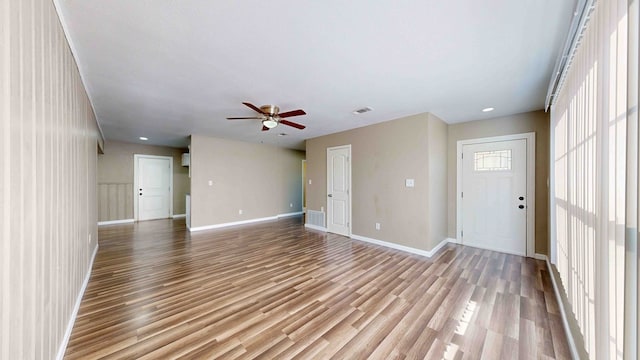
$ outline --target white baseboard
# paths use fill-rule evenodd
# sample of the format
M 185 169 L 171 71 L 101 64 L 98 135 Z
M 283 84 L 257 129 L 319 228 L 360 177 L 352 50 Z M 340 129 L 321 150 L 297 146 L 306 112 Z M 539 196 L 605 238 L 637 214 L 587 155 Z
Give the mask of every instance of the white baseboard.
M 449 243 L 458 244 L 462 244 L 462 241 L 458 239 L 454 238 L 447 238 L 447 239 Z
M 60 346 L 57 354 L 56 359 L 61 360 L 63 359 L 76 319 L 81 303 L 82 299 L 90 278 L 93 266 L 94 261 L 98 251 L 98 246 L 97 244 L 90 259 L 88 269 L 83 283 L 77 297 L 75 305 L 68 323 L 67 328 L 64 335 L 63 340 Z
M 98 226 L 106 225 L 110 225 L 121 224 L 131 223 L 135 222 L 135 219 L 120 219 L 122 220 L 103 221 L 97 222 Z
M 120 220 L 102 221 L 98 222 L 98 226 L 109 225 L 123 224 L 130 223 L 134 223 L 136 219 L 122 219 Z M 171 216 L 172 219 L 185 218 L 187 214 L 175 214 Z
M 572 335 L 569 324 L 565 307 L 560 294 L 551 265 L 547 256 L 542 254 L 536 254 L 536 256 L 545 257 L 541 260 L 545 260 L 547 267 L 549 273 L 560 312 L 564 330 L 566 335 L 570 353 L 571 353 L 572 359 L 579 359 L 580 357 L 577 348 L 576 343 Z
M 450 241 L 450 238 L 446 238 L 443 240 L 431 250 L 429 251 L 406 246 L 389 242 L 371 238 L 366 237 L 354 234 L 350 236 L 353 239 L 387 247 L 403 251 L 410 253 L 428 257 L 431 257 L 439 250 Z
M 533 256 L 534 259 L 545 261 L 548 261 L 548 259 L 546 255 L 544 254 L 535 253 Z
M 247 224 L 266 221 L 273 220 L 277 220 L 278 216 L 271 216 L 273 217 L 268 217 L 253 219 L 244 220 L 232 222 L 216 224 L 196 227 L 190 227 L 189 230 L 190 232 L 194 232 L 213 229 L 222 228 L 232 226 L 242 225 Z
M 307 228 L 324 232 L 327 232 L 327 228 L 325 227 L 315 225 L 311 224 L 305 223 L 305 228 Z
M 458 242 L 456 239 L 450 238 L 446 238 L 443 240 L 430 251 L 430 252 L 432 255 L 431 256 L 435 255 L 439 250 L 447 244 L 449 243 L 458 244 Z
M 298 211 L 300 212 L 294 212 L 281 214 L 277 215 L 277 218 L 281 218 L 295 216 L 302 215 L 305 213 L 302 211 Z
M 291 213 L 279 214 L 274 216 L 252 219 L 243 220 L 239 221 L 217 224 L 195 227 L 188 227 L 189 232 L 194 232 L 213 229 L 222 228 L 232 226 L 242 225 L 260 222 L 276 220 L 280 218 L 289 217 L 291 216 L 302 215 L 302 212 L 295 212 Z

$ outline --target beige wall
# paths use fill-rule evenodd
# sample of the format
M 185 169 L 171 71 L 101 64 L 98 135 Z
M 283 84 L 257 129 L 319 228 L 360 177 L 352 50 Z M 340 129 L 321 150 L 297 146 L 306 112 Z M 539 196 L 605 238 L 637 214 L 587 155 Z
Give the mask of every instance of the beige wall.
M 429 151 L 446 151 L 446 124 L 432 115 L 426 113 L 307 140 L 307 178 L 313 181 L 307 188 L 307 208 L 319 211 L 326 208 L 327 185 L 326 160 L 326 148 L 335 146 L 352 144 L 352 230 L 353 234 L 428 251 L 444 239 L 446 222 L 442 216 L 429 217 L 430 206 L 435 214 L 446 206 L 446 195 L 431 199 L 430 193 L 438 192 L 446 194 L 446 189 L 431 189 L 430 181 L 436 186 L 446 186 L 445 159 L 436 160 L 432 168 L 428 166 Z M 415 188 L 404 187 L 407 178 L 415 179 Z M 375 222 L 381 223 L 381 230 L 375 230 Z M 430 221 L 441 222 L 430 226 Z
M 191 200 L 191 228 L 262 218 L 302 211 L 302 162 L 305 152 L 264 145 L 193 135 L 191 139 Z M 244 210 L 242 216 L 238 213 L 240 209 Z M 213 186 L 207 185 L 210 179 Z
M 190 182 L 188 176 L 188 167 L 181 166 L 181 154 L 188 152 L 187 148 L 182 149 L 176 148 L 109 141 L 106 141 L 104 149 L 104 154 L 98 155 L 98 197 L 99 221 L 105 221 L 130 219 L 134 217 L 133 210 L 134 154 L 138 154 L 162 156 L 173 156 L 173 215 L 185 214 L 185 195 L 189 192 Z
M 542 111 L 531 112 L 485 120 L 454 124 L 449 126 L 448 137 L 448 177 L 449 181 L 448 194 L 449 203 L 448 210 L 448 236 L 456 239 L 456 196 L 458 192 L 456 184 L 457 174 L 456 151 L 457 141 L 467 139 L 506 135 L 531 132 L 536 132 L 536 167 L 535 190 L 536 196 L 535 231 L 536 235 L 535 252 L 548 255 L 548 201 L 549 195 L 547 183 L 549 171 L 549 114 Z
M 429 177 L 428 211 L 429 227 L 429 239 L 431 239 L 431 249 L 440 242 L 447 237 L 448 182 L 447 165 L 447 152 L 448 125 L 445 122 L 429 113 L 430 120 L 428 124 L 428 154 L 427 158 Z
M 98 130 L 94 115 L 52 3 L 48 0 L 23 1 L 19 0 L 3 0 L 0 10 L 0 188 L 0 359 L 54 359 L 59 351 L 77 299 L 89 270 L 90 258 L 97 246 L 97 227 L 96 174 Z

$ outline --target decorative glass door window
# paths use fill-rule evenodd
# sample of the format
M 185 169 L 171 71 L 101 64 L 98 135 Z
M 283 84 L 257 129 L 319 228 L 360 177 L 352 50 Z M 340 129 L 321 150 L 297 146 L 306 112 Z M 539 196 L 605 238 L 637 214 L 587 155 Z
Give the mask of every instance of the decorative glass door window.
M 474 152 L 474 171 L 498 171 L 511 170 L 511 162 L 512 158 L 511 149 L 505 150 L 486 151 Z

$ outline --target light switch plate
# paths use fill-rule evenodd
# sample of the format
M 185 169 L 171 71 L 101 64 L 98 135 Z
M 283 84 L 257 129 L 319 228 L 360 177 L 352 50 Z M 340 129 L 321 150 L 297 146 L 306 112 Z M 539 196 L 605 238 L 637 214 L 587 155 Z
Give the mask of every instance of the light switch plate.
M 406 179 L 405 182 L 405 186 L 408 187 L 414 187 L 415 185 L 415 180 L 413 179 Z

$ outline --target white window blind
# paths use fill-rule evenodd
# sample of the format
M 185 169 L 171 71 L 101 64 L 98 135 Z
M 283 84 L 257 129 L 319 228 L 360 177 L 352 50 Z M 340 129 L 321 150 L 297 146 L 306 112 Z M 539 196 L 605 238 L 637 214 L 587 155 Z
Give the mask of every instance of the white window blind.
M 637 241 L 638 205 L 638 149 L 637 106 L 638 30 L 637 1 L 614 0 L 610 1 L 597 1 L 562 87 L 551 110 L 551 170 L 552 262 L 556 265 L 572 314 L 577 322 L 588 356 L 594 359 L 637 359 L 638 297 Z

